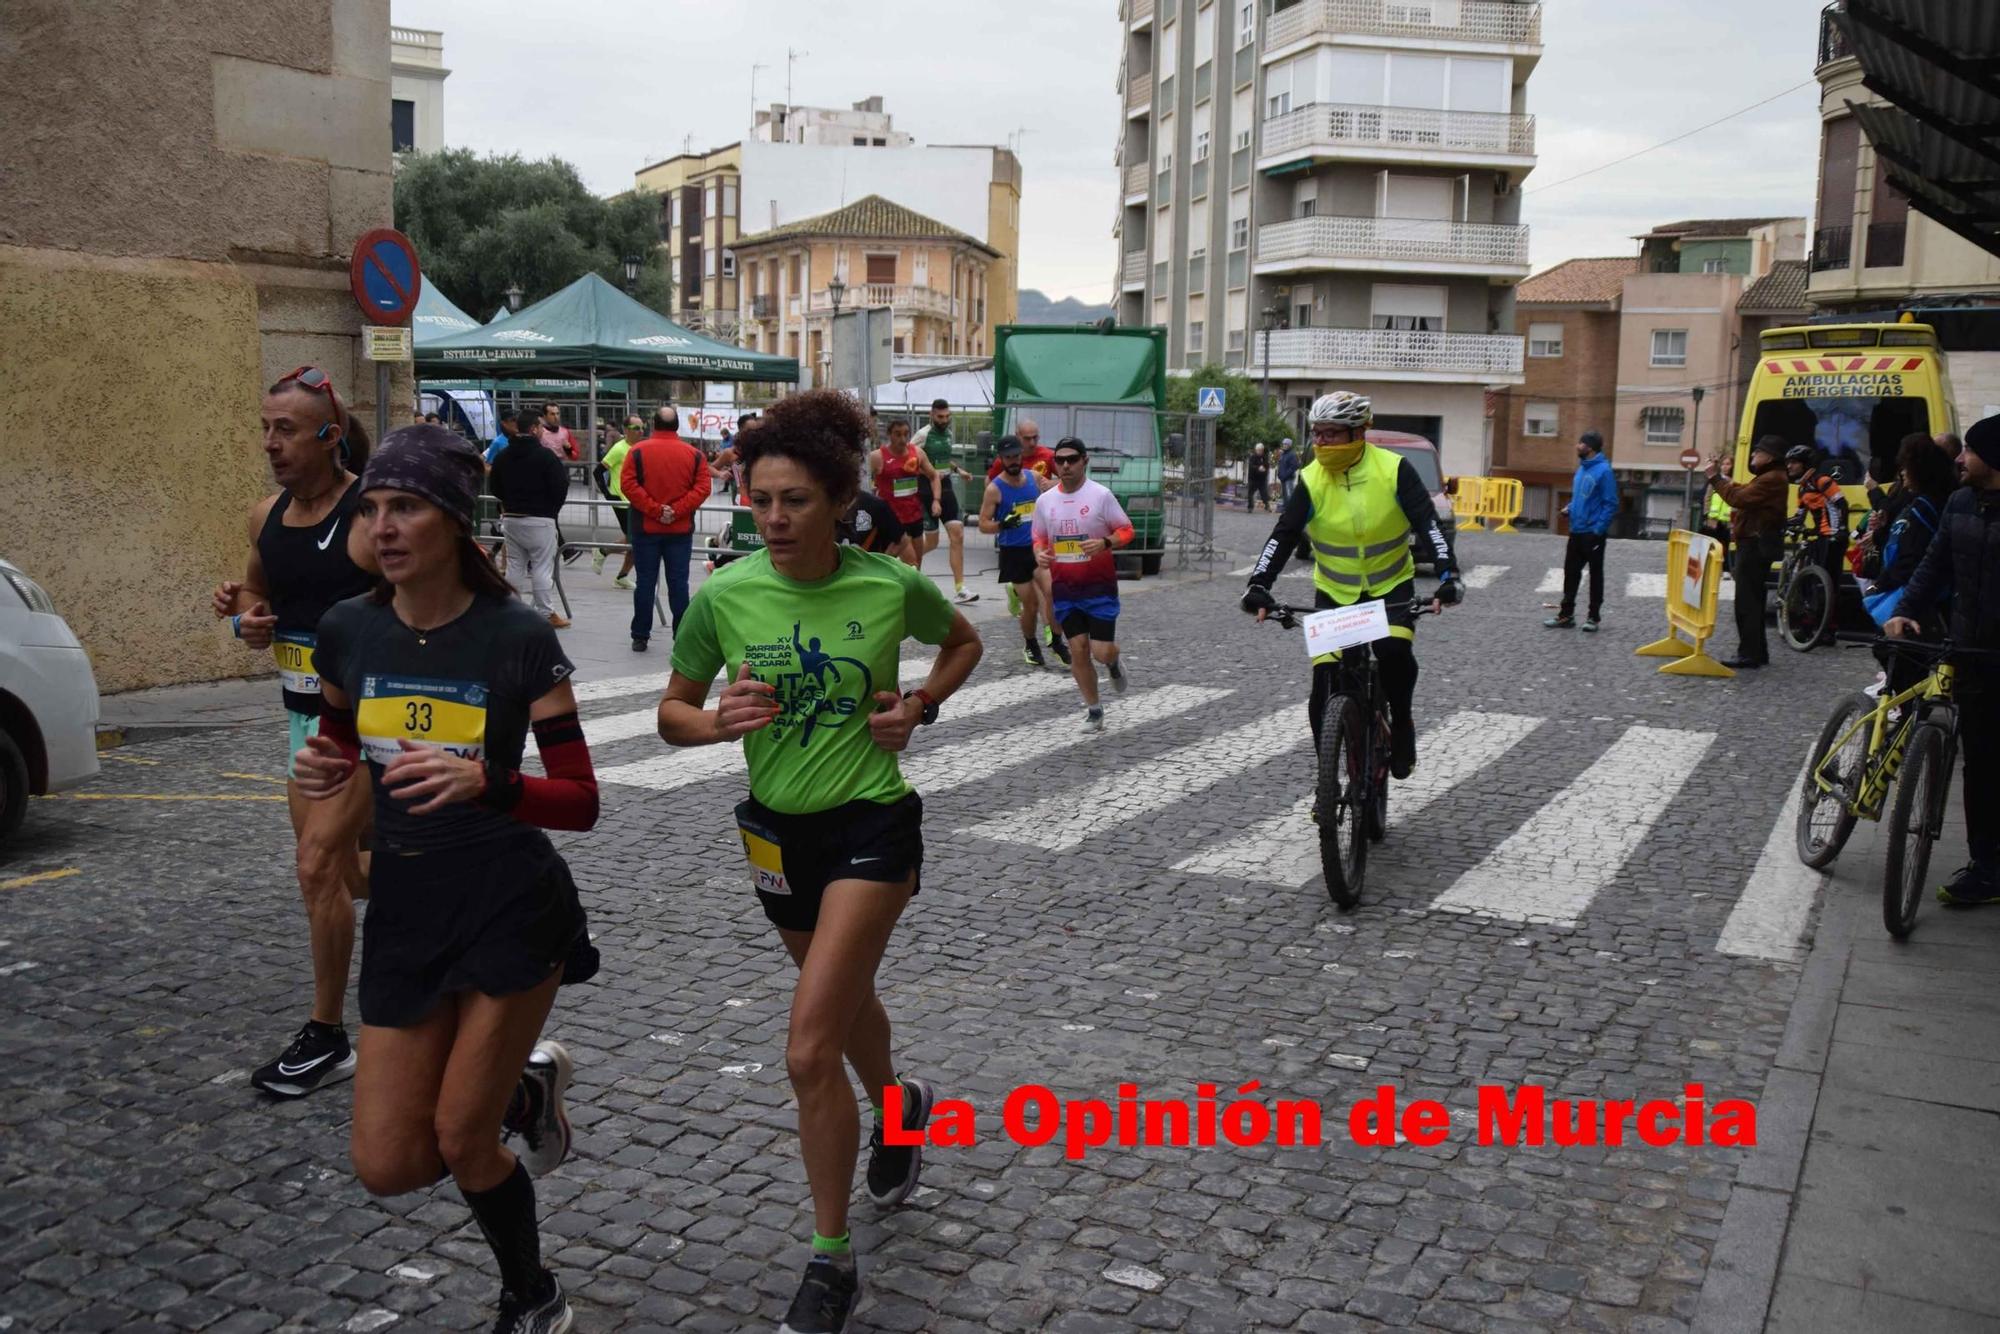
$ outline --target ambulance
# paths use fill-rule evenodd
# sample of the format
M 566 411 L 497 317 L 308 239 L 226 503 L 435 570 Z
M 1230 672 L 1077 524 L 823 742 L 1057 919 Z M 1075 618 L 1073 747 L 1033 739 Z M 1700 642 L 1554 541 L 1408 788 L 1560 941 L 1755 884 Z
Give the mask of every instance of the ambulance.
M 1820 449 L 1823 466 L 1843 485 L 1852 515 L 1866 512 L 1867 464 L 1872 457 L 1894 461 L 1902 438 L 1916 431 L 1931 435 L 1958 431 L 1945 352 L 1932 325 L 1905 322 L 1818 325 L 1770 329 L 1762 334 L 1759 360 L 1749 382 L 1735 449 L 1734 478 L 1747 481 L 1749 453 L 1753 442 L 1774 434 L 1787 445 L 1812 444 Z

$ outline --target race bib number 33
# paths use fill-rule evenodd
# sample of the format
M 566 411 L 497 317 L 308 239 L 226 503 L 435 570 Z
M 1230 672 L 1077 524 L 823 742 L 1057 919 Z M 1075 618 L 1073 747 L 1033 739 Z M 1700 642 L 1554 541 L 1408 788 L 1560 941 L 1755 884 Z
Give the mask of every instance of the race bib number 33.
M 356 712 L 356 724 L 363 750 L 375 762 L 386 765 L 402 752 L 401 741 L 435 746 L 467 758 L 483 759 L 488 695 L 484 683 L 440 679 L 366 676 Z

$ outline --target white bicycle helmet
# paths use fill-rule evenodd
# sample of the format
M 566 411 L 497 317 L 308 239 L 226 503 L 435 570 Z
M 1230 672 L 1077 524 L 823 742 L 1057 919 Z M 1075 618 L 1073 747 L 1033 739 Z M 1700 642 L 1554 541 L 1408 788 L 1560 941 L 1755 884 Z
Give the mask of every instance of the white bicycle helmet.
M 1317 398 L 1310 409 L 1309 420 L 1312 425 L 1335 424 L 1357 429 L 1365 428 L 1372 420 L 1372 404 L 1370 398 L 1347 391 L 1336 391 Z

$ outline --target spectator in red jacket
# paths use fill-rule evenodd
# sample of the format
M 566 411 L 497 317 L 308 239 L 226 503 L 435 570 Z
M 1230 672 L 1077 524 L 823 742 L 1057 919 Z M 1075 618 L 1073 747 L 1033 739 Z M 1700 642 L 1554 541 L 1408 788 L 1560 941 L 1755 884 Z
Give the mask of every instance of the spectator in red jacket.
M 671 405 L 661 405 L 654 413 L 652 435 L 630 448 L 621 470 L 621 488 L 634 518 L 634 530 L 631 538 L 637 575 L 631 639 L 633 652 L 644 652 L 648 646 L 660 568 L 664 562 L 672 627 L 677 630 L 689 600 L 688 580 L 695 514 L 710 493 L 712 482 L 709 464 L 701 450 L 679 438 L 679 412 Z

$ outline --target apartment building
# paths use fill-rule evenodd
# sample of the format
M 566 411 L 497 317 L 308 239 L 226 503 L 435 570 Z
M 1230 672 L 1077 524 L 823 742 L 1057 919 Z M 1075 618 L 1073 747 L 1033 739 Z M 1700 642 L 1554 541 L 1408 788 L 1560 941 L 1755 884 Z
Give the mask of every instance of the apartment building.
M 1573 259 L 1521 282 L 1516 293 L 1515 331 L 1525 342 L 1524 383 L 1495 395 L 1491 473 L 1523 482 L 1523 518 L 1532 523 L 1548 523 L 1554 532 L 1568 531 L 1562 509 L 1568 502 L 1576 462 L 1575 443 L 1584 431 L 1597 430 L 1609 441 L 1616 416 L 1621 306 L 1626 278 L 1638 273 L 1639 259 L 1629 256 Z
M 886 112 L 882 96 L 871 96 L 846 109 L 818 108 L 777 103 L 756 112 L 752 137 L 761 142 L 864 147 L 909 147 L 915 143 L 913 135 L 893 129 L 893 116 Z
M 732 343 L 738 339 L 745 292 L 738 278 L 737 240 L 840 209 L 874 194 L 918 209 L 925 216 L 992 249 L 998 256 L 988 274 L 982 345 L 991 347 L 993 326 L 1014 320 L 1017 310 L 1022 168 L 1013 151 L 989 146 L 921 145 L 891 126 L 880 97 L 871 97 L 848 111 L 791 106 L 758 113 L 760 134 L 812 135 L 803 142 L 752 137 L 704 152 L 688 152 L 638 170 L 634 184 L 661 195 L 661 234 L 676 281 L 674 320 Z M 845 138 L 833 133 L 836 123 L 848 126 Z M 783 125 L 772 119 L 782 109 Z
M 1742 401 L 1737 383 L 1741 337 L 1739 304 L 1747 286 L 1767 276 L 1780 260 L 1804 258 L 1805 218 L 1698 219 L 1665 224 L 1639 237 L 1638 270 L 1623 282 L 1616 405 L 1606 437 L 1612 463 L 1624 479 L 1649 488 L 1648 518 L 1676 515 L 1683 475 L 1680 453 L 1691 446 L 1705 457 L 1723 455 L 1735 436 L 1735 417 Z M 1654 485 L 1663 474 L 1669 486 Z
M 1910 306 L 2000 306 L 2000 258 L 1918 210 L 1890 183 L 1888 158 L 1878 155 L 1850 106 L 1887 107 L 1890 102 L 1864 84 L 1864 72 L 1833 16 L 1845 6 L 1835 2 L 1822 11 L 1815 73 L 1822 89 L 1819 181 L 1807 295 L 1819 314 L 1891 319 Z M 1988 405 L 2000 404 L 2000 351 L 1967 346 L 1946 329 L 1958 417 L 1962 424 L 1987 416 Z M 1961 87 L 1950 75 L 1918 69 L 1914 76 L 1932 77 L 1941 91 Z
M 1118 312 L 1121 323 L 1165 325 L 1176 370 L 1217 362 L 1269 379 L 1273 393 L 1294 410 L 1333 386 L 1373 396 L 1380 424 L 1437 440 L 1450 473 L 1484 471 L 1484 391 L 1523 381 L 1523 343 L 1514 328 L 1514 285 L 1529 274 L 1527 227 L 1520 223 L 1522 182 L 1537 161 L 1526 87 L 1541 54 L 1542 5 L 1534 0 L 1121 0 L 1123 120 L 1119 137 Z
M 743 346 L 796 358 L 810 383 L 819 383 L 828 326 L 835 310 L 886 306 L 892 310 L 896 355 L 977 357 L 989 350 L 987 315 L 989 280 L 999 253 L 973 237 L 880 196 L 870 196 L 840 209 L 739 239 L 735 245 L 744 296 L 739 318 Z

